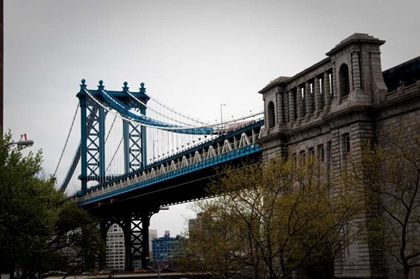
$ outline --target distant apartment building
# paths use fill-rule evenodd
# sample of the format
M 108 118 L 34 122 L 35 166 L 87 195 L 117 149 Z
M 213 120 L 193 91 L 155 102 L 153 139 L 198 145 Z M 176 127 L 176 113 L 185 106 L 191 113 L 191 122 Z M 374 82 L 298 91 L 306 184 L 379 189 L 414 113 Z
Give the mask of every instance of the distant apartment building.
M 106 257 L 107 267 L 111 269 L 120 270 L 124 270 L 125 264 L 125 255 L 124 238 L 124 234 L 120 226 L 116 224 L 113 224 L 108 231 L 107 236 L 107 246 Z
M 158 234 L 156 229 L 149 229 L 149 257 L 151 257 L 152 262 L 153 260 L 153 242 L 152 244 L 153 239 L 157 239 L 158 238 Z
M 175 237 L 170 237 L 170 232 L 166 230 L 163 237 L 156 238 L 152 240 L 152 244 L 153 260 L 156 262 L 168 262 L 179 255 L 180 248 L 181 242 L 182 237 L 178 235 Z

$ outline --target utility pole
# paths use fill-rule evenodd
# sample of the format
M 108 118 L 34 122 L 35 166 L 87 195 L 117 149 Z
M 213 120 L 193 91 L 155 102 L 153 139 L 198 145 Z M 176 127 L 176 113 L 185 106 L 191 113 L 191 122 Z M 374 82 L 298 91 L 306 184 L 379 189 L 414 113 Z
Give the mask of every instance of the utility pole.
M 4 104 L 3 91 L 4 93 L 3 87 L 4 85 L 3 80 L 3 76 L 4 46 L 4 26 L 3 22 L 4 16 L 4 1 L 0 0 L 0 135 L 3 136 L 4 127 L 3 112 Z M 14 274 L 14 266 L 13 264 L 9 264 L 9 272 L 10 278 L 13 278 Z M 2 273 L 3 271 L 4 270 L 0 270 Z M 1 264 L 0 262 L 0 266 L 1 268 Z
M 0 33 L 1 31 L 0 38 L 1 36 L 0 46 L 1 50 L 0 51 L 0 131 L 2 135 L 4 130 L 3 126 L 4 122 L 3 117 L 4 113 L 3 112 L 4 105 L 3 100 L 4 100 L 3 95 L 4 90 L 3 89 L 4 85 L 3 80 L 3 75 L 4 75 L 3 71 L 4 51 L 4 26 L 3 22 L 4 16 L 3 17 L 4 11 L 4 0 L 0 0 L 0 18 L 1 16 L 0 23 Z
M 219 118 L 221 118 L 220 123 L 220 134 L 222 134 L 223 124 L 223 109 L 222 111 L 223 106 L 226 106 L 226 104 L 220 104 L 220 113 L 221 117 Z

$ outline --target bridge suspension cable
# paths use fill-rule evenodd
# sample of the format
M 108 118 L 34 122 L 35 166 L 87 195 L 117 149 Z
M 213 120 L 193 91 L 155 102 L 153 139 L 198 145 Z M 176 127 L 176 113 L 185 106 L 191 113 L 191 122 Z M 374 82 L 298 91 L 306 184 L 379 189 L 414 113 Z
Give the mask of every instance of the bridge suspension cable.
M 114 118 L 112 122 L 108 133 L 105 139 L 105 143 L 106 143 L 108 139 L 111 134 L 111 132 L 114 126 L 115 122 L 117 118 L 117 115 L 114 115 Z
M 60 191 L 65 191 L 73 175 L 81 156 L 81 142 L 80 140 L 72 161 L 72 163 L 66 174 L 66 175 L 60 187 Z M 98 109 L 94 109 L 90 114 L 88 118 L 88 123 L 87 127 L 86 127 L 89 132 L 92 127 L 93 119 L 94 119 Z
M 139 115 L 135 114 L 129 110 L 130 108 L 120 102 L 111 96 L 104 90 L 102 90 L 101 95 L 111 107 L 111 108 L 116 110 L 121 116 L 125 120 L 136 123 L 139 123 L 144 126 L 149 127 L 155 128 L 168 131 L 171 131 L 184 134 L 194 134 L 198 135 L 201 134 L 205 135 L 216 134 L 215 128 L 211 126 L 191 127 L 184 127 L 167 123 L 160 121 L 155 120 L 149 117 L 147 117 L 141 114 Z M 86 94 L 88 94 L 95 102 L 108 111 L 110 111 L 110 109 L 97 100 L 88 90 L 85 90 Z
M 139 115 L 134 113 L 130 111 L 130 108 L 120 102 L 111 96 L 104 90 L 102 90 L 101 94 L 112 109 L 115 109 L 119 114 L 122 119 L 132 122 L 139 123 L 144 126 L 149 127 L 155 128 L 167 131 L 171 130 L 178 133 L 189 134 L 203 135 L 207 134 L 207 135 L 219 133 L 224 130 L 217 127 L 221 124 L 217 124 L 204 126 L 180 126 L 167 123 L 150 118 L 145 116 L 141 114 Z M 264 112 L 258 112 L 247 116 L 234 119 L 225 122 L 222 124 L 227 124 L 247 119 L 248 118 L 257 116 L 262 114 Z M 87 90 L 84 91 L 97 103 L 101 106 L 108 111 L 112 110 L 100 102 Z
M 170 117 L 162 113 L 161 113 L 154 109 L 149 106 L 136 97 L 129 91 L 126 92 L 130 95 L 128 96 L 130 96 L 139 103 L 144 106 L 148 109 L 154 112 L 159 115 L 164 117 L 168 119 L 179 123 L 188 126 L 192 126 L 189 124 Z M 204 125 L 208 125 L 208 124 L 194 119 L 183 115 L 175 111 L 160 103 L 156 100 L 154 98 L 150 98 L 154 101 L 166 109 L 178 115 L 187 119 L 198 123 Z
M 77 103 L 76 111 L 75 111 L 70 128 L 62 151 L 57 165 L 53 175 L 55 177 L 56 174 L 59 167 L 65 151 L 71 134 L 74 124 L 77 114 L 79 107 L 79 103 Z
M 110 168 L 114 159 L 116 156 L 122 143 L 124 138 L 122 137 L 111 159 L 105 172 L 107 172 Z M 110 136 L 115 123 L 118 116 L 115 114 L 112 122 L 107 135 L 105 139 L 105 143 L 107 143 Z
M 203 125 L 207 125 L 207 123 L 201 121 L 182 114 L 168 107 L 161 103 L 157 100 L 154 98 L 150 97 L 151 99 L 152 100 L 166 109 L 175 114 L 192 121 L 198 123 L 202 124 Z
M 209 125 L 206 123 L 195 119 L 184 115 L 168 107 L 161 103 L 157 100 L 152 97 L 149 98 L 166 109 L 172 112 L 177 115 L 178 115 L 187 119 L 201 124 L 207 126 L 215 127 L 220 125 L 221 124 L 228 124 L 256 116 L 263 115 L 264 112 L 262 111 L 253 114 L 251 110 L 251 114 L 245 117 L 234 118 L 231 120 L 229 120 L 219 124 Z M 182 124 L 187 124 L 180 121 L 176 120 L 156 111 L 146 104 L 134 96 L 131 92 L 127 91 L 128 94 L 134 99 L 138 102 L 152 111 L 158 114 L 171 120 L 177 121 L 178 122 Z M 190 126 L 193 127 L 204 127 L 202 126 Z

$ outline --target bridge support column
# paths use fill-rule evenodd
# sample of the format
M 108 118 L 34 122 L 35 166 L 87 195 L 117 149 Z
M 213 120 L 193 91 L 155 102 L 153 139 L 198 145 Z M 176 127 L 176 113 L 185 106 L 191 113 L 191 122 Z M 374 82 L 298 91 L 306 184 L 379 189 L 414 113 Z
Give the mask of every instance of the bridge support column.
M 107 265 L 106 260 L 106 248 L 107 238 L 107 234 L 109 227 L 109 223 L 105 221 L 101 221 L 99 224 L 100 229 L 100 233 L 101 239 L 105 245 L 105 246 L 104 250 L 101 250 L 99 256 L 99 266 L 100 270 L 104 269 Z
M 132 242 L 131 235 L 132 237 L 131 222 L 131 212 L 129 215 L 124 217 L 123 228 L 124 236 L 125 256 L 125 271 L 132 271 L 134 270 L 133 266 L 132 253 Z
M 141 240 L 143 249 L 143 252 L 141 256 L 141 264 L 144 269 L 147 269 L 150 256 L 149 253 L 150 249 L 149 244 L 149 233 L 150 219 L 153 213 L 151 214 L 147 213 L 149 214 L 142 216 L 142 232 L 147 232 L 142 235 L 143 236 Z
M 153 214 L 158 211 L 148 212 L 150 211 L 144 211 L 142 212 L 133 212 L 124 216 L 123 221 L 123 229 L 125 241 L 125 271 L 132 271 L 136 268 L 140 268 L 147 269 L 148 265 L 149 257 L 149 233 L 148 231 L 150 223 L 150 219 Z

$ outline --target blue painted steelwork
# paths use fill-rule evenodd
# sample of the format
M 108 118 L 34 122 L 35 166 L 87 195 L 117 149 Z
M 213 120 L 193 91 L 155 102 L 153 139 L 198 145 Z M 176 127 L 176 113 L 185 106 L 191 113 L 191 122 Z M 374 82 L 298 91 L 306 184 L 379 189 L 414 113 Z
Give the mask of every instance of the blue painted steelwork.
M 103 90 L 100 92 L 101 96 L 107 103 L 111 107 L 117 111 L 122 115 L 128 118 L 130 118 L 136 121 L 147 125 L 156 127 L 173 132 L 185 134 L 208 135 L 215 134 L 216 132 L 214 128 L 212 127 L 185 128 L 177 125 L 170 124 L 152 119 L 143 115 L 139 115 L 134 113 L 129 110 L 132 108 L 120 102 L 112 96 L 107 91 Z
M 85 80 L 82 80 L 81 89 L 77 96 L 79 99 L 81 110 L 81 173 L 79 176 L 82 185 L 78 195 L 84 195 L 87 190 L 88 177 L 105 177 L 105 154 L 104 150 L 105 132 L 104 130 L 105 126 L 105 112 L 103 108 L 97 106 L 96 103 L 86 97 L 85 91 L 86 87 Z M 104 90 L 101 81 L 97 89 Z
M 92 203 L 108 198 L 132 191 L 138 189 L 149 186 L 170 179 L 177 177 L 206 168 L 213 167 L 220 164 L 239 158 L 259 152 L 263 149 L 259 144 L 251 144 L 214 157 L 201 162 L 195 163 L 185 167 L 154 177 L 145 181 L 138 182 L 126 187 L 114 190 L 105 194 L 93 197 L 80 202 L 79 205 L 83 206 Z
M 126 174 L 130 173 L 139 169 L 145 167 L 147 161 L 146 144 L 146 127 L 144 127 L 139 124 L 135 124 L 125 120 L 123 122 L 124 152 L 124 169 Z M 133 108 L 145 116 L 146 114 L 146 107 L 139 103 L 134 101 L 127 93 L 129 89 L 127 82 L 124 82 L 123 92 L 127 94 L 127 98 L 125 98 L 121 101 L 128 107 Z M 149 97 L 145 94 L 146 90 L 144 83 L 140 83 L 140 92 L 137 94 L 141 94 L 140 100 L 143 104 L 147 104 Z
M 124 173 L 129 173 L 130 167 L 130 152 L 129 133 L 129 121 L 123 120 L 123 133 L 124 151 Z
M 84 78 L 80 86 L 80 90 L 77 95 L 81 109 L 81 131 L 80 156 L 75 155 L 74 160 L 76 160 L 72 165 L 77 164 L 77 160 L 81 157 L 81 174 L 78 176 L 81 181 L 81 189 L 78 193 L 78 197 L 86 194 L 87 190 L 87 183 L 89 179 L 100 180 L 105 179 L 105 125 L 106 111 L 88 96 Z M 125 145 L 124 154 L 127 162 L 126 173 L 131 172 L 139 168 L 144 167 L 147 158 L 145 153 L 146 147 L 146 130 L 141 128 L 137 128 L 137 125 L 131 126 L 127 122 L 124 136 L 129 140 Z M 131 97 L 127 94 L 128 89 L 126 81 L 122 92 L 115 92 L 111 91 L 106 94 L 120 104 L 123 103 L 139 109 L 141 113 L 145 113 L 146 108 L 136 102 L 133 102 Z M 150 99 L 145 93 L 144 83 L 141 83 L 140 93 L 132 93 L 135 97 L 141 99 L 145 104 Z M 103 81 L 99 81 L 98 90 L 87 90 L 91 95 L 102 96 L 104 91 Z M 67 185 L 62 185 L 63 190 Z
M 77 196 L 85 195 L 87 188 L 87 148 L 86 141 L 88 130 L 87 132 L 86 125 L 87 112 L 86 110 L 87 106 L 86 101 L 86 95 L 84 90 L 86 89 L 85 81 L 83 78 L 82 82 L 80 91 L 77 96 L 79 98 L 79 102 L 81 110 L 81 145 L 80 143 L 81 149 L 81 173 L 79 177 L 81 181 L 81 189 Z
M 98 162 L 99 166 L 99 177 L 101 178 L 105 177 L 105 170 L 106 172 L 105 165 L 105 124 L 106 112 L 103 108 L 99 108 L 99 158 Z M 90 148 L 88 146 L 88 153 Z

